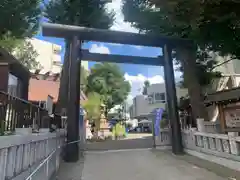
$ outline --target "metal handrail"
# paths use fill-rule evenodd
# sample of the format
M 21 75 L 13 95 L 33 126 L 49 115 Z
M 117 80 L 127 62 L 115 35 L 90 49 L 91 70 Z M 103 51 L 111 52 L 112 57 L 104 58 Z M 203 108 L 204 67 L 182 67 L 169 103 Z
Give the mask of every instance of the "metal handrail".
M 45 109 L 37 105 L 32 103 L 32 102 L 26 100 L 13 95 L 6 93 L 8 92 L 0 91 L 0 94 L 4 94 L 5 95 L 13 98 L 22 102 L 26 104 L 28 104 L 32 106 L 40 109 L 45 110 Z
M 80 140 L 74 141 L 67 143 L 64 144 L 59 146 L 46 157 L 35 169 L 35 170 L 31 172 L 31 174 L 24 180 L 32 180 L 32 178 L 38 171 L 38 169 L 39 171 L 41 167 L 47 163 L 48 163 L 48 161 L 57 151 L 58 150 L 63 147 L 67 145 L 81 142 L 81 138 Z

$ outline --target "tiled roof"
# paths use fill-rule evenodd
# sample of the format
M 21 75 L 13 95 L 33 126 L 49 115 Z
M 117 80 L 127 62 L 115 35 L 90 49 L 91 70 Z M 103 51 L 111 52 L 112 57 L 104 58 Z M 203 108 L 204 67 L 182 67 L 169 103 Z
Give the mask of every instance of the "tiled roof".
M 54 102 L 57 102 L 58 98 L 58 95 L 60 82 L 58 81 L 40 80 L 31 78 L 29 81 L 29 90 L 28 97 L 29 101 L 45 101 L 47 100 L 47 96 L 49 95 L 54 98 L 53 99 Z M 88 100 L 87 99 L 87 98 L 83 92 L 81 90 L 80 99 L 82 101 Z

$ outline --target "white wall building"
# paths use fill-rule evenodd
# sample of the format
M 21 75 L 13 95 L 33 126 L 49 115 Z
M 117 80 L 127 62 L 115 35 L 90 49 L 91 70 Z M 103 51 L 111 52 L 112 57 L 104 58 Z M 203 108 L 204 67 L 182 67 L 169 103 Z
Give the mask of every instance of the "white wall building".
M 149 115 L 153 110 L 157 108 L 161 108 L 165 109 L 166 107 L 166 93 L 165 84 L 163 83 L 161 84 L 152 84 L 147 90 L 147 96 L 141 95 L 136 96 L 133 100 L 133 104 L 132 105 L 129 109 L 131 118 L 135 118 Z M 180 99 L 182 97 L 187 95 L 187 89 L 181 89 L 183 88 L 176 87 L 176 90 L 178 99 Z
M 214 69 L 214 70 L 222 73 L 222 77 L 214 80 L 206 89 L 205 93 L 212 93 L 217 91 L 221 91 L 225 89 L 230 89 L 236 87 L 240 87 L 240 60 L 236 59 L 229 60 L 232 58 L 230 56 L 226 56 L 224 57 L 217 55 L 216 54 L 214 58 L 218 61 L 218 64 L 222 64 Z M 166 106 L 166 101 L 165 84 L 153 84 L 148 88 L 147 92 L 147 96 L 139 95 L 134 98 L 132 106 L 129 109 L 131 118 L 136 118 L 142 116 L 146 116 L 156 108 L 165 108 Z M 187 89 L 183 89 L 178 87 L 176 87 L 177 95 L 178 99 L 183 96 L 187 96 Z M 214 110 L 209 108 L 209 113 L 215 113 Z M 226 62 L 228 63 L 223 63 Z M 216 117 L 218 116 L 213 116 Z
M 88 71 L 89 70 L 88 61 L 86 61 L 82 60 L 81 62 L 81 66 L 85 68 L 84 69 Z
M 48 72 L 56 73 L 60 73 L 61 71 L 62 66 L 61 59 L 61 50 L 62 50 L 60 45 L 54 44 L 50 42 L 41 40 L 39 39 L 33 38 L 29 40 L 38 54 L 36 61 L 40 63 L 41 69 L 40 74 L 44 74 Z M 35 70 L 30 70 L 33 71 Z
M 61 55 L 62 48 L 60 45 L 54 44 L 50 42 L 41 40 L 39 39 L 33 38 L 29 40 L 38 54 L 36 61 L 40 63 L 41 69 L 40 74 L 44 74 L 48 72 L 50 72 L 54 74 L 57 73 L 61 73 L 62 64 Z M 88 70 L 88 61 L 82 61 L 81 65 L 87 70 Z M 34 71 L 36 70 L 32 70 L 30 71 Z

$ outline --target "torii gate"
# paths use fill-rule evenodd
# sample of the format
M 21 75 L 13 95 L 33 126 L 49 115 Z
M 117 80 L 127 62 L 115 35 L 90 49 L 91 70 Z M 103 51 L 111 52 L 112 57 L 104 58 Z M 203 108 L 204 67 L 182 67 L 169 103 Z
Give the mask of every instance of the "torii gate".
M 166 87 L 168 110 L 170 120 L 172 136 L 172 152 L 175 154 L 182 154 L 183 150 L 179 118 L 174 75 L 172 56 L 172 49 L 180 46 L 183 47 L 192 49 L 194 47 L 194 43 L 190 40 L 160 36 L 155 36 L 143 34 L 106 30 L 66 25 L 45 23 L 42 26 L 42 35 L 47 36 L 69 39 L 71 40 L 70 50 L 69 57 L 70 55 L 69 76 L 68 86 L 69 85 L 67 112 L 68 121 L 67 138 L 68 142 L 76 141 L 79 140 L 79 103 L 76 101 L 79 99 L 80 89 L 80 73 L 81 61 L 82 59 L 90 61 L 100 61 L 118 63 L 127 63 L 160 66 L 164 66 L 164 74 Z M 128 56 L 91 53 L 85 50 L 81 50 L 81 41 L 95 41 L 113 43 L 159 47 L 163 49 L 163 55 L 155 58 L 147 57 Z M 77 161 L 79 158 L 79 148 L 77 143 L 70 144 L 66 150 L 67 156 L 67 161 Z

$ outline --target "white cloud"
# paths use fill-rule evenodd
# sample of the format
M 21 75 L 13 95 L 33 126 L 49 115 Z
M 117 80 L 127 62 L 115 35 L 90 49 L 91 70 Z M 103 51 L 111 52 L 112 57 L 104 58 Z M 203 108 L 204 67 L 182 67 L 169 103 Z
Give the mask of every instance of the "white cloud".
M 101 44 L 100 45 L 94 44 L 92 44 L 89 50 L 89 52 L 94 53 L 106 54 L 110 54 L 110 52 L 109 48 Z
M 140 50 L 144 47 L 140 46 L 132 46 L 135 48 L 139 50 Z
M 145 79 L 146 80 L 150 80 L 148 81 L 152 84 L 160 83 L 163 83 L 164 81 L 163 77 L 159 75 L 156 75 L 151 77 L 147 77 L 141 74 L 139 74 L 136 76 L 129 75 L 127 72 L 124 76 L 126 80 L 130 82 L 131 88 L 131 92 L 128 98 L 127 102 L 130 104 L 132 103 L 132 99 L 137 95 L 139 95 L 141 94 L 143 89 Z
M 114 15 L 116 16 L 115 21 L 113 25 L 110 29 L 119 31 L 132 32 L 138 33 L 139 32 L 136 28 L 132 27 L 130 23 L 126 22 L 124 22 L 124 16 L 121 9 L 123 5 L 122 0 L 112 0 L 112 2 L 107 4 L 106 5 L 107 9 L 110 11 L 114 10 L 116 14 Z M 131 46 L 139 50 L 140 50 L 144 47 L 140 46 Z M 117 44 L 109 43 L 111 45 L 116 46 L 120 46 L 123 44 Z
M 122 46 L 124 44 L 112 43 L 104 43 L 112 46 Z
M 131 27 L 130 23 L 124 22 L 124 17 L 121 10 L 122 6 L 122 0 L 112 0 L 112 2 L 107 4 L 106 6 L 109 11 L 110 9 L 110 11 L 114 10 L 116 14 L 116 19 L 114 25 L 110 28 L 113 30 L 123 31 L 130 32 L 138 32 L 138 30 L 132 27 Z

